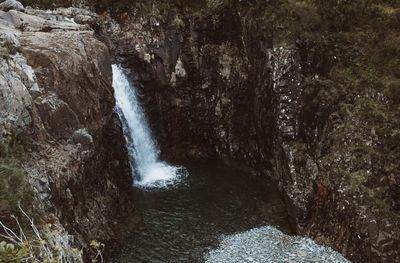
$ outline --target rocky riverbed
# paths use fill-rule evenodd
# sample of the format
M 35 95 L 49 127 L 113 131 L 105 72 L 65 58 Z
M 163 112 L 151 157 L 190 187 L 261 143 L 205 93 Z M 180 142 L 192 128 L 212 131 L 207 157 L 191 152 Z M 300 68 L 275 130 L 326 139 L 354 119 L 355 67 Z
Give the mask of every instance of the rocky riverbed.
M 264 262 L 306 263 L 314 262 L 345 263 L 351 263 L 340 254 L 327 247 L 318 245 L 313 241 L 307 238 L 287 235 L 273 227 L 265 226 L 234 235 L 224 236 L 219 247 L 205 255 L 206 263 L 260 263 Z

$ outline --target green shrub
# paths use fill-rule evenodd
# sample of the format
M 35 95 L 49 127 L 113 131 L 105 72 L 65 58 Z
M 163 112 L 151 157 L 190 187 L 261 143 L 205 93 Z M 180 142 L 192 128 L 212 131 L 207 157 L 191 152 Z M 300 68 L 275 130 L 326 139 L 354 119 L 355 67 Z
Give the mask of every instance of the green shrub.
M 171 24 L 171 26 L 178 30 L 181 29 L 185 28 L 185 24 L 181 17 L 178 15 L 177 14 Z
M 18 202 L 21 202 L 22 206 L 26 207 L 30 207 L 33 199 L 33 193 L 31 188 L 27 181 L 26 173 L 22 167 L 21 160 L 23 156 L 23 146 L 11 143 L 9 144 L 0 144 L 0 205 L 2 205 L 12 213 L 17 214 L 19 213 Z
M 105 248 L 105 244 L 100 242 L 96 240 L 92 240 L 89 245 L 90 247 L 91 260 L 93 263 L 104 262 L 104 260 L 102 254 Z
M 16 262 L 47 263 L 53 263 L 57 262 L 62 263 L 74 263 L 83 262 L 82 257 L 82 251 L 72 247 L 72 238 L 61 229 L 57 226 L 49 224 L 40 225 L 36 225 L 33 218 L 32 218 L 19 206 L 20 211 L 24 220 L 30 227 L 25 227 L 23 223 L 21 223 L 17 217 L 14 217 L 16 227 L 10 228 L 0 221 L 0 238 L 4 240 L 0 242 L 0 262 Z M 102 250 L 98 250 L 98 254 L 97 258 L 103 259 L 101 255 Z M 100 261 L 92 261 L 96 262 Z
M 206 0 L 207 7 L 212 10 L 217 10 L 223 7 L 224 5 L 224 0 Z
M 20 248 L 15 247 L 15 245 L 1 240 L 0 245 L 0 262 L 21 262 L 22 260 L 23 259 L 28 257 L 29 256 L 29 252 L 26 248 L 25 246 Z

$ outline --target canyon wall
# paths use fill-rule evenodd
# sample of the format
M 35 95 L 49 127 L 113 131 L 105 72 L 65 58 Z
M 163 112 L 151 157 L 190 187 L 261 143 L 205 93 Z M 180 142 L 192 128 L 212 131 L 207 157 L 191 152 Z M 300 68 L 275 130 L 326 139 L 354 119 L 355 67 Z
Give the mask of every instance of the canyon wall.
M 347 70 L 353 70 L 347 56 L 355 56 L 347 49 L 353 39 L 328 40 L 335 34 L 325 36 L 320 32 L 322 40 L 306 34 L 293 39 L 285 35 L 290 30 L 296 31 L 297 22 L 275 24 L 255 11 L 241 10 L 239 4 L 227 7 L 221 6 L 210 11 L 210 7 L 204 10 L 187 5 L 179 9 L 167 8 L 161 2 L 143 13 L 143 7 L 115 14 L 119 24 L 106 12 L 102 13 L 98 30 L 125 67 L 132 69 L 132 78 L 139 88 L 153 127 L 161 144 L 165 158 L 177 162 L 208 160 L 222 160 L 231 166 L 246 170 L 261 180 L 266 177 L 274 178 L 284 195 L 297 232 L 309 236 L 340 251 L 355 262 L 395 262 L 400 259 L 397 249 L 400 244 L 399 217 L 395 195 L 398 177 L 385 173 L 379 168 L 382 164 L 381 157 L 371 153 L 387 154 L 380 146 L 387 141 L 385 135 L 377 135 L 376 131 L 381 123 L 373 123 L 363 112 L 367 103 L 386 107 L 386 112 L 394 112 L 394 107 L 385 103 L 384 94 L 374 92 L 374 83 L 368 78 L 361 88 L 352 88 L 354 76 L 347 76 Z M 310 6 L 310 20 L 316 11 Z M 316 23 L 306 19 L 305 23 Z
M 36 196 L 35 206 L 42 213 L 45 220 L 54 224 L 62 224 L 69 233 L 74 235 L 78 244 L 84 246 L 92 239 L 107 240 L 114 236 L 112 228 L 119 217 L 133 208 L 129 196 L 132 183 L 130 167 L 128 161 L 120 122 L 113 110 L 115 104 L 112 85 L 111 57 L 107 46 L 98 40 L 88 24 L 71 22 L 71 18 L 83 17 L 95 19 L 95 15 L 88 11 L 71 8 L 48 12 L 27 8 L 24 13 L 14 10 L 6 12 L 0 11 L 1 66 L 0 127 L 1 143 L 8 143 L 11 138 L 18 138 L 26 149 L 22 163 Z
M 131 178 L 119 122 L 113 113 L 114 101 L 111 84 L 110 51 L 125 67 L 132 70 L 131 79 L 136 83 L 165 158 L 177 162 L 221 160 L 260 179 L 273 178 L 283 193 L 297 233 L 307 235 L 336 249 L 355 262 L 399 262 L 400 233 L 399 206 L 399 117 L 398 44 L 399 6 L 385 1 L 269 1 L 265 3 L 258 1 L 160 1 L 156 3 L 115 1 L 112 5 L 105 0 L 92 3 L 100 15 L 77 9 L 59 9 L 49 13 L 28 8 L 25 14 L 13 10 L 0 13 L 1 96 L 0 131 L 3 141 L 14 134 L 28 139 L 25 167 L 43 209 L 60 221 L 81 240 L 107 239 L 113 234 L 110 226 L 118 213 L 128 210 L 131 205 L 128 200 Z M 67 21 L 62 17 L 74 18 L 75 22 Z

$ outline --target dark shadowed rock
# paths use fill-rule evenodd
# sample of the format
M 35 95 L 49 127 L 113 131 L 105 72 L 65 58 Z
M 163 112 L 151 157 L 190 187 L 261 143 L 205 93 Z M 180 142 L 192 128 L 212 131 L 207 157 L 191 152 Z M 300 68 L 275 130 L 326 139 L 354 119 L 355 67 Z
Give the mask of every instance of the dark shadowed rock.
M 101 16 L 103 36 L 124 64 L 135 72 L 131 77 L 141 85 L 137 85 L 154 130 L 161 143 L 165 158 L 177 161 L 186 161 L 196 159 L 219 159 L 239 169 L 245 169 L 258 178 L 269 177 L 274 179 L 284 194 L 288 208 L 298 233 L 309 236 L 340 251 L 355 262 L 395 262 L 400 260 L 400 222 L 398 212 L 379 199 L 371 200 L 377 185 L 388 182 L 391 188 L 384 190 L 385 194 L 395 187 L 397 180 L 394 174 L 390 177 L 372 169 L 373 165 L 382 167 L 386 154 L 372 161 L 373 152 L 379 151 L 384 142 L 384 136 L 378 140 L 374 129 L 366 125 L 365 117 L 352 118 L 347 124 L 342 118 L 343 112 L 332 114 L 329 119 L 321 109 L 331 97 L 327 94 L 323 96 L 314 91 L 323 87 L 330 91 L 336 91 L 332 82 L 324 86 L 318 80 L 330 61 L 329 52 L 322 46 L 310 46 L 306 43 L 284 44 L 271 33 L 274 29 L 260 17 L 253 17 L 233 8 L 222 9 L 212 14 L 179 14 L 181 22 L 177 23 L 177 14 L 171 11 L 163 17 L 162 24 L 151 14 L 132 15 L 120 14 L 119 20 L 124 22 L 119 25 L 107 15 Z M 377 95 L 363 94 L 367 98 L 375 97 L 374 106 L 386 108 L 386 102 Z M 365 178 L 374 178 L 366 188 Z M 355 172 L 350 176 L 342 176 L 345 171 Z M 394 114 L 394 106 L 385 113 Z M 317 87 L 312 87 L 309 82 L 317 82 Z M 382 210 L 382 204 L 387 205 L 387 211 Z M 390 201 L 395 204 L 397 199 L 390 197 Z M 397 162 L 393 161 L 387 166 L 395 166 Z M 366 177 L 357 178 L 358 172 Z M 345 134 L 336 132 L 345 129 Z M 361 194 L 359 189 L 368 189 Z M 382 123 L 378 129 L 387 125 Z

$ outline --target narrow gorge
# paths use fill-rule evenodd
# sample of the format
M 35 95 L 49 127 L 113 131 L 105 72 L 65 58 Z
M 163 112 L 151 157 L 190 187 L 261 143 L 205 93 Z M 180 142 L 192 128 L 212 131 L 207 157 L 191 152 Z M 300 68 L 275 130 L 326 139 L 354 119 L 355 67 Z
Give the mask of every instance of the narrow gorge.
M 0 262 L 347 262 L 400 262 L 400 168 L 399 164 L 400 24 L 400 4 L 390 0 L 277 0 L 127 1 L 89 0 L 85 1 L 7 0 L 0 4 Z

